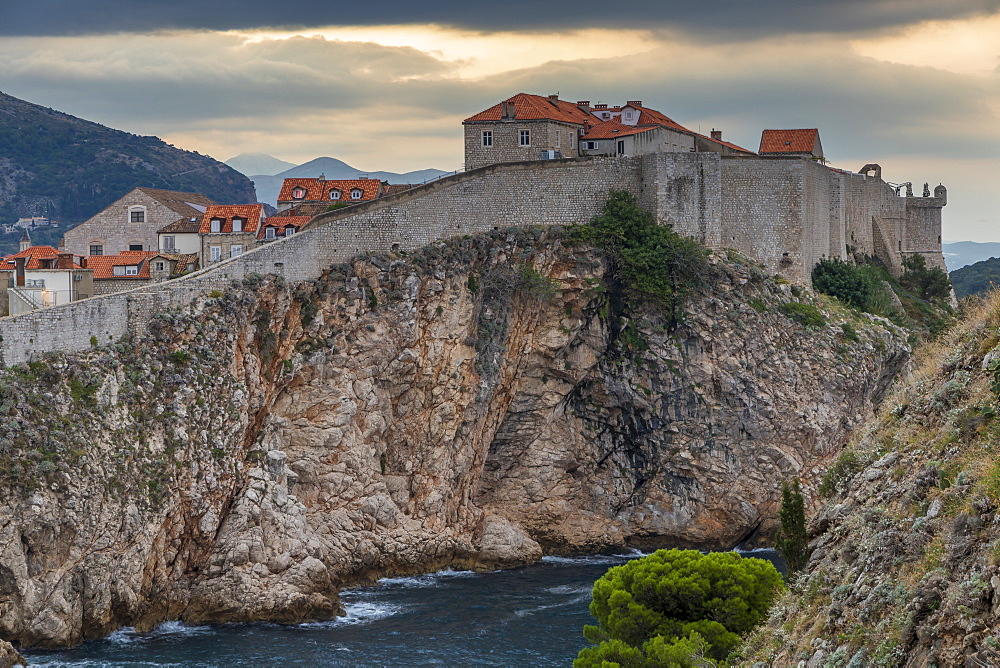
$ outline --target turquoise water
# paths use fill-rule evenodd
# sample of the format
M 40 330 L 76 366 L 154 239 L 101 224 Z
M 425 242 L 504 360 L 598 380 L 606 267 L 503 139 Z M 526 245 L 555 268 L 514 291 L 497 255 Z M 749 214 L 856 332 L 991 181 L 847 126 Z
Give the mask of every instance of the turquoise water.
M 175 622 L 162 625 L 150 633 L 141 634 L 122 628 L 104 640 L 90 642 L 67 652 L 26 652 L 30 665 L 90 667 L 354 666 L 568 666 L 586 642 L 582 635 L 582 625 L 594 622 L 588 611 L 592 583 L 608 569 L 640 554 L 570 558 L 546 557 L 541 563 L 521 569 L 483 573 L 448 571 L 416 577 L 382 579 L 374 586 L 344 591 L 342 596 L 348 615 L 333 621 L 289 626 L 254 624 L 191 626 Z M 774 552 L 760 551 L 752 555 L 775 560 Z

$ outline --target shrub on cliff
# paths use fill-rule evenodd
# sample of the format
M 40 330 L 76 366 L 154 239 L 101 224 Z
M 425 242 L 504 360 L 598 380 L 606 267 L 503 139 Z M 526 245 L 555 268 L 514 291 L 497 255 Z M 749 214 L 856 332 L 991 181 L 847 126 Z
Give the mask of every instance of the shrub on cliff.
M 570 238 L 591 244 L 607 252 L 612 261 L 612 270 L 616 279 L 621 282 L 629 296 L 650 301 L 662 307 L 676 319 L 686 298 L 700 283 L 707 270 L 708 250 L 691 238 L 682 236 L 669 227 L 657 224 L 652 214 L 642 209 L 633 195 L 625 191 L 612 190 L 601 214 L 587 224 L 573 227 Z
M 807 536 L 805 522 L 804 501 L 798 479 L 794 479 L 790 485 L 787 481 L 782 484 L 782 500 L 779 513 L 780 525 L 775 540 L 776 548 L 785 561 L 790 573 L 802 570 L 805 566 L 809 556 Z
M 733 552 L 703 554 L 694 550 L 661 550 L 649 556 L 611 569 L 595 583 L 590 611 L 600 626 L 586 626 L 583 633 L 595 646 L 582 649 L 574 663 L 575 668 L 585 668 L 611 662 L 624 666 L 704 665 L 705 657 L 723 660 L 739 642 L 739 637 L 763 621 L 772 602 L 783 587 L 781 576 L 769 561 L 742 557 Z
M 813 287 L 818 291 L 835 297 L 847 304 L 863 311 L 873 312 L 880 292 L 882 291 L 881 282 L 869 268 L 856 266 L 837 259 L 822 259 L 812 270 Z

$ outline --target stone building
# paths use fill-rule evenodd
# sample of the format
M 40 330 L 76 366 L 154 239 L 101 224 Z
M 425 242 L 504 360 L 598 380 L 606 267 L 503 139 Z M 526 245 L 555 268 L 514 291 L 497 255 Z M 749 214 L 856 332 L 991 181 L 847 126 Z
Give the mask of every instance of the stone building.
M 86 259 L 86 267 L 93 272 L 94 294 L 101 295 L 129 290 L 140 286 L 163 281 L 197 269 L 197 254 L 184 255 L 160 253 L 155 251 L 125 251 L 117 255 L 92 256 Z
M 557 95 L 542 96 L 520 93 L 463 121 L 465 138 L 465 169 L 472 169 L 491 164 L 544 159 L 557 159 L 588 155 L 619 155 L 631 157 L 659 152 L 686 152 L 707 151 L 727 154 L 754 155 L 752 151 L 721 140 L 721 131 L 712 130 L 712 136 L 705 136 L 686 128 L 659 111 L 644 106 L 641 100 L 633 100 L 616 107 L 584 101 L 573 103 L 559 99 Z
M 140 187 L 133 190 L 85 222 L 66 232 L 61 243 L 61 249 L 72 254 L 85 256 L 118 254 L 124 251 L 159 251 L 158 231 L 162 228 L 178 220 L 202 217 L 207 207 L 216 204 L 204 195 Z
M 60 251 L 50 246 L 29 246 L 25 248 L 23 244 L 19 252 L 0 259 L 0 281 L 3 287 L 0 297 L 0 316 L 13 315 L 73 302 L 93 295 L 92 271 L 88 270 L 83 259 Z
M 201 247 L 200 238 L 200 232 L 202 219 L 200 215 L 187 218 L 181 218 L 158 230 L 158 248 L 161 252 L 179 254 L 200 254 Z
M 258 203 L 249 205 L 219 205 L 209 206 L 201 218 L 200 235 L 200 263 L 202 267 L 221 260 L 238 256 L 257 246 L 257 234 L 264 219 L 263 205 Z

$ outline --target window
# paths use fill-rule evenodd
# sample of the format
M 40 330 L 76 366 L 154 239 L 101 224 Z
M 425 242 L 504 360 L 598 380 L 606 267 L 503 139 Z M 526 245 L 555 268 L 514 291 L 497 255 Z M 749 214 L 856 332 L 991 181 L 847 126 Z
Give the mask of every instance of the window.
M 210 222 L 210 229 L 211 233 L 217 233 L 221 232 L 221 227 L 222 223 L 221 219 L 217 218 L 212 218 Z
M 519 146 L 531 146 L 530 135 L 530 130 L 519 130 Z
M 45 279 L 26 279 L 25 283 L 25 287 L 40 288 L 45 288 Z
M 264 239 L 276 239 L 276 228 L 272 227 L 265 228 Z
M 128 249 L 130 251 L 141 251 L 143 250 L 143 246 L 140 242 L 139 244 L 130 243 Z
M 492 131 L 482 131 L 482 146 L 487 147 L 491 147 L 493 144 L 493 138 Z
M 176 248 L 176 242 L 174 236 L 162 236 L 162 245 L 164 250 L 169 251 L 174 251 Z
M 358 200 L 362 199 L 363 191 L 356 188 L 351 190 L 351 200 Z
M 621 140 L 617 142 L 617 153 L 622 156 L 625 152 L 625 141 Z
M 299 187 L 293 188 L 292 195 L 293 199 L 303 199 L 306 194 L 306 189 Z
M 159 261 L 155 263 L 155 269 L 158 271 L 163 271 L 165 268 L 165 263 L 161 261 Z
M 598 150 L 598 141 L 586 141 L 582 143 L 585 150 Z
M 330 191 L 329 198 L 332 200 L 339 200 L 341 197 L 341 191 L 334 189 Z
M 103 256 L 103 244 L 91 244 L 89 248 L 89 254 L 92 256 Z
M 296 228 L 292 227 L 286 227 L 284 232 L 285 236 L 288 236 L 293 234 L 296 232 Z
M 126 276 L 138 276 L 138 266 L 136 265 L 124 266 Z
M 232 245 L 230 249 L 230 257 L 234 257 L 238 256 L 242 254 L 242 245 Z
M 210 262 L 218 262 L 221 258 L 221 246 L 210 246 Z
M 561 148 L 561 132 L 556 131 L 555 142 L 555 147 L 557 148 Z
M 129 211 L 129 219 L 131 223 L 142 223 L 146 222 L 145 217 L 145 209 L 140 207 L 132 207 Z
M 625 118 L 629 120 L 631 120 L 632 116 L 632 112 L 631 111 L 627 111 L 625 114 Z
M 243 223 L 244 223 L 243 219 L 237 218 L 234 217 L 232 221 L 232 232 L 236 233 L 237 232 L 243 232 Z

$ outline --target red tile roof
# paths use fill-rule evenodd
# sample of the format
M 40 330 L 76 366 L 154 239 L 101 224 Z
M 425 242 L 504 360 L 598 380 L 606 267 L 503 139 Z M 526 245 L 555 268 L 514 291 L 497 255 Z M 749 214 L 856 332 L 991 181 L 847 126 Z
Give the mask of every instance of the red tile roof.
M 255 232 L 263 216 L 263 205 L 259 203 L 248 205 L 221 205 L 209 206 L 202 217 L 199 232 L 203 234 L 211 233 L 211 222 L 213 218 L 221 219 L 222 223 L 220 227 L 220 233 L 232 233 L 232 219 L 238 217 L 244 219 L 243 232 Z
M 640 114 L 636 125 L 661 125 L 665 127 L 689 133 L 692 132 L 660 112 L 649 108 L 637 105 L 626 105 L 639 110 Z
M 317 178 L 286 178 L 283 184 L 278 197 L 278 202 L 333 201 L 343 201 L 350 202 L 365 201 L 377 198 L 381 193 L 381 181 L 373 179 L 321 180 Z M 291 195 L 297 186 L 306 189 L 305 198 L 295 198 Z M 350 191 L 356 188 L 362 191 L 361 199 L 351 199 Z M 340 199 L 331 199 L 330 194 L 333 189 L 339 190 L 341 194 Z
M 762 133 L 759 154 L 790 153 L 812 153 L 818 138 L 818 129 L 807 129 L 765 130 Z
M 599 123 L 591 128 L 588 133 L 580 137 L 580 141 L 606 139 L 632 135 L 655 130 L 661 127 L 655 125 L 651 126 L 641 127 L 632 126 L 623 124 L 617 117 L 609 120 Z
M 123 251 L 117 255 L 91 256 L 87 258 L 87 268 L 94 271 L 93 279 L 97 280 L 112 279 L 137 280 L 150 278 L 149 259 L 161 254 L 154 251 Z M 115 266 L 138 266 L 138 273 L 134 275 L 114 275 Z
M 713 137 L 698 134 L 698 136 L 704 139 L 727 147 L 731 149 L 751 155 L 756 155 L 753 151 L 749 150 L 727 141 L 711 138 Z
M 272 227 L 276 228 L 276 232 L 280 231 L 279 237 L 284 235 L 284 230 L 290 226 L 294 228 L 296 232 L 304 225 L 313 218 L 310 216 L 273 216 L 267 218 L 257 234 L 257 239 L 265 239 L 265 228 Z
M 58 249 L 47 245 L 40 246 L 32 246 L 25 250 L 17 253 L 6 256 L 0 263 L 0 269 L 7 270 L 12 270 L 16 266 L 15 259 L 22 257 L 27 258 L 25 269 L 32 270 L 42 269 L 42 260 L 52 260 L 57 259 L 60 252 Z M 78 262 L 74 259 L 74 268 L 79 268 Z
M 505 101 L 514 105 L 515 119 L 520 120 L 549 120 L 582 125 L 587 125 L 592 122 L 593 117 L 571 102 L 525 93 L 518 93 Z M 502 102 L 470 117 L 463 122 L 492 121 L 502 121 Z

